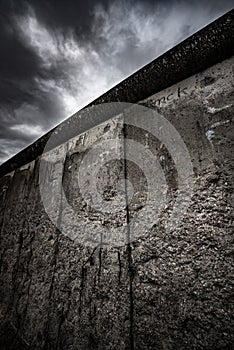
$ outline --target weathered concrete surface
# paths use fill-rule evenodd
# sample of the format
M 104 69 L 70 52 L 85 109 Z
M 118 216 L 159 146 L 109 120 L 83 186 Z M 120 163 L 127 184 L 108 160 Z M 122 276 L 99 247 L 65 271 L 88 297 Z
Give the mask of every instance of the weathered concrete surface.
M 7 196 L 2 198 L 2 208 L 6 208 L 2 213 L 2 226 L 1 245 L 3 249 L 1 263 L 1 278 L 2 284 L 1 313 L 2 335 L 1 340 L 3 349 L 15 349 L 19 345 L 17 335 L 25 348 L 38 349 L 98 349 L 125 348 L 129 343 L 129 313 L 128 306 L 129 300 L 128 253 L 125 248 L 117 250 L 113 249 L 98 249 L 88 248 L 72 241 L 67 236 L 61 235 L 51 223 L 45 212 L 39 196 L 38 177 L 38 161 L 23 169 L 15 172 L 12 179 L 8 176 L 3 178 L 3 185 L 7 192 Z M 66 162 L 66 166 L 78 164 L 77 155 L 89 146 L 90 139 L 95 142 L 95 138 L 103 137 L 103 127 L 90 131 L 85 143 L 80 141 L 76 151 Z M 87 216 L 90 221 L 95 220 L 87 208 L 78 203 L 74 195 L 72 178 L 75 174 L 66 170 L 64 181 L 64 187 L 69 186 L 70 196 L 69 200 L 73 202 L 75 209 L 82 211 L 83 217 Z M 115 131 L 115 124 L 111 121 L 109 134 Z M 96 215 L 96 221 L 99 222 L 103 218 Z M 7 189 L 9 179 L 12 183 Z
M 172 205 L 176 192 L 175 170 L 165 153 L 164 168 L 172 170 L 168 180 L 170 184 L 170 200 L 158 224 L 153 226 L 148 235 L 134 243 L 132 253 L 134 276 L 133 282 L 134 322 L 136 349 L 233 349 L 233 343 L 233 289 L 233 177 L 233 103 L 234 99 L 233 66 L 234 59 L 230 59 L 207 70 L 142 102 L 159 111 L 175 126 L 186 143 L 192 159 L 195 173 L 195 186 L 191 204 L 181 224 L 169 234 L 165 231 L 164 220 Z M 163 156 L 163 151 L 153 138 L 143 132 L 129 128 L 127 136 L 145 144 L 147 140 L 150 150 Z M 130 215 L 135 216 L 137 211 L 130 207 Z M 131 180 L 139 184 L 140 178 L 135 176 Z M 128 172 L 132 173 L 130 164 Z
M 140 214 L 143 200 L 131 203 L 128 209 L 115 214 L 111 213 L 105 215 L 98 213 L 84 203 L 76 187 L 76 173 L 82 158 L 96 142 L 103 142 L 117 135 L 117 148 L 120 153 L 124 151 L 127 159 L 128 150 L 122 137 L 131 138 L 149 149 L 161 159 L 168 185 L 167 202 L 156 225 L 152 224 L 148 232 L 133 242 L 122 247 L 90 247 L 70 238 L 72 232 L 82 235 L 81 227 L 74 225 L 71 211 L 61 211 L 60 218 L 69 217 L 70 231 L 63 234 L 52 223 L 44 209 L 39 191 L 39 174 L 40 156 L 0 178 L 0 202 L 1 244 L 0 261 L 0 346 L 2 350 L 19 349 L 26 350 L 59 349 L 70 350 L 111 349 L 222 350 L 233 350 L 233 261 L 232 257 L 233 171 L 233 58 L 230 58 L 161 92 L 141 100 L 140 104 L 148 106 L 162 114 L 176 127 L 188 148 L 193 165 L 195 185 L 191 203 L 181 223 L 169 234 L 165 229 L 165 222 L 173 206 L 177 192 L 177 171 L 168 153 L 159 140 L 141 130 L 124 125 L 125 116 L 121 115 L 111 119 L 107 124 L 101 124 L 70 141 L 74 146 L 73 151 L 67 155 L 64 165 L 63 182 L 65 194 L 72 208 L 90 225 L 111 230 L 116 227 L 125 228 L 128 220 Z M 144 175 L 133 163 L 117 161 L 103 168 L 97 181 L 100 192 L 108 199 L 114 196 L 113 184 L 126 176 L 130 179 L 139 198 L 145 197 Z M 51 162 L 51 185 L 55 185 L 58 177 L 56 163 Z M 49 154 L 57 153 L 57 148 Z

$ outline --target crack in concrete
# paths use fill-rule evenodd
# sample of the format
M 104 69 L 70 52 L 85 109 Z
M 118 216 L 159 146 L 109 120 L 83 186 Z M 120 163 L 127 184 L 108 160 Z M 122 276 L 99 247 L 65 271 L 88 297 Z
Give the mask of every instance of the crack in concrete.
M 129 335 L 130 349 L 133 350 L 135 349 L 134 332 L 134 305 L 133 284 L 133 279 L 134 277 L 132 263 L 132 250 L 131 243 L 130 220 L 130 216 L 128 202 L 128 197 L 127 178 L 128 174 L 127 173 L 127 159 L 126 140 L 127 136 L 126 129 L 126 125 L 124 121 L 123 128 L 123 141 L 124 163 L 124 179 L 125 191 L 126 211 L 127 233 L 127 250 L 128 262 L 129 284 L 129 324 Z

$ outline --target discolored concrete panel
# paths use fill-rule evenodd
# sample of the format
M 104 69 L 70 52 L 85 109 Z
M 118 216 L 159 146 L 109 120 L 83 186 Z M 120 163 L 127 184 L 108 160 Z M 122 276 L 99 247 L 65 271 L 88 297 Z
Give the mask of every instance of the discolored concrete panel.
M 133 287 L 135 349 L 231 349 L 233 341 L 233 312 L 232 287 L 233 263 L 231 256 L 233 227 L 231 218 L 233 214 L 233 73 L 233 58 L 232 58 L 143 101 L 142 104 L 156 110 L 170 121 L 180 133 L 190 153 L 194 172 L 194 187 L 190 205 L 180 224 L 170 232 L 165 231 L 165 224 L 172 208 L 178 191 L 175 166 L 166 151 L 162 149 L 160 140 L 145 132 L 128 127 L 126 136 L 148 145 L 149 149 L 160 157 L 164 157 L 163 165 L 168 183 L 167 202 L 158 222 L 154 223 L 153 216 L 149 212 L 148 219 L 152 221 L 151 229 L 137 241 L 133 243 L 132 257 L 133 261 L 132 268 L 134 272 Z M 140 213 L 130 206 L 130 218 L 133 218 Z M 129 163 L 127 172 L 136 174 L 136 170 Z M 140 182 L 140 176 L 132 178 L 136 187 Z M 145 190 L 138 187 L 142 198 L 145 194 Z
M 129 318 L 128 253 L 125 247 L 119 249 L 102 247 L 92 247 L 82 244 L 82 227 L 73 226 L 73 219 L 68 212 L 61 211 L 62 220 L 69 220 L 70 230 L 77 233 L 75 243 L 71 238 L 68 232 L 61 232 L 53 225 L 44 208 L 39 189 L 39 168 L 41 159 L 37 159 L 36 163 L 32 163 L 15 172 L 12 179 L 13 184 L 7 193 L 2 230 L 2 269 L 1 274 L 2 296 L 1 303 L 2 331 L 0 335 L 0 341 L 3 348 L 9 349 L 17 347 L 38 349 L 47 348 L 81 349 L 114 348 L 125 349 L 129 342 Z M 95 213 L 82 202 L 82 197 L 77 194 L 76 170 L 79 165 L 79 156 L 88 151 L 94 142 L 102 142 L 117 133 L 122 134 L 122 123 L 120 119 L 118 123 L 110 121 L 108 131 L 103 134 L 103 129 L 106 125 L 100 127 L 71 141 L 75 146 L 67 157 L 64 164 L 63 186 L 71 206 L 80 215 L 96 227 L 98 225 L 97 233 L 102 230 L 102 226 L 124 225 L 126 220 L 124 211 L 119 217 Z M 105 189 L 106 185 L 123 176 L 123 168 L 120 163 L 100 176 L 101 188 Z M 56 172 L 56 163 L 50 165 L 52 185 L 61 174 Z M 2 179 L 2 188 L 5 190 L 9 180 L 9 176 Z M 56 148 L 52 153 L 56 154 Z

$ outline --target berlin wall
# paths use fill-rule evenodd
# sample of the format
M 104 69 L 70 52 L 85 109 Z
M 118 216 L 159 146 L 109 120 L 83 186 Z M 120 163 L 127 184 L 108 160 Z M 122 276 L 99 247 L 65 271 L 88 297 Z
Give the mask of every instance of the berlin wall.
M 76 114 L 0 167 L 0 221 L 1 225 L 0 286 L 0 347 L 4 350 L 40 350 L 44 349 L 85 350 L 100 349 L 175 350 L 232 350 L 234 341 L 233 300 L 233 137 L 234 90 L 234 12 L 231 11 L 145 67 L 98 99 L 86 109 Z

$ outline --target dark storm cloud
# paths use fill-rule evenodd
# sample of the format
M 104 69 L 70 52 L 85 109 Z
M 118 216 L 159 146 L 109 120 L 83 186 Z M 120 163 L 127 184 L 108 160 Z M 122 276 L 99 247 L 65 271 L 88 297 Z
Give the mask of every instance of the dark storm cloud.
M 1 44 L 0 67 L 0 74 L 1 78 L 0 85 L 0 103 L 14 103 L 18 98 L 20 102 L 22 98 L 21 89 L 17 84 L 18 82 L 22 83 L 29 80 L 34 77 L 35 73 L 39 66 L 39 61 L 37 55 L 29 48 L 25 46 L 18 36 L 15 28 L 10 17 L 0 13 L 0 40 Z
M 7 159 L 51 128 L 131 73 L 232 8 L 234 4 L 234 0 L 210 1 L 192 1 L 188 0 L 158 1 L 146 0 L 142 1 L 120 0 L 113 1 L 103 0 L 97 1 L 25 0 L 0 0 L 0 35 L 1 45 L 0 68 L 0 120 L 1 124 L 0 139 L 1 146 L 0 157 L 0 162 Z

